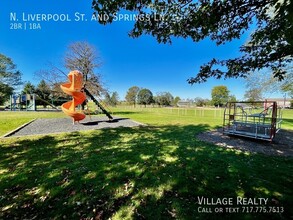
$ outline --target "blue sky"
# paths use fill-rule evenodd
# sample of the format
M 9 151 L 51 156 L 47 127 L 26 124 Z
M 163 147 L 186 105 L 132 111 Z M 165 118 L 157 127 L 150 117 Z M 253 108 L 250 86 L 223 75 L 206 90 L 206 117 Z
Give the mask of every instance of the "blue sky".
M 239 56 L 239 47 L 247 40 L 249 33 L 244 34 L 243 38 L 221 46 L 216 46 L 214 42 L 207 39 L 199 43 L 195 43 L 188 39 L 175 39 L 172 45 L 166 44 L 159 44 L 152 36 L 145 36 L 135 39 L 130 38 L 127 34 L 131 29 L 133 23 L 129 21 L 118 21 L 106 26 L 101 25 L 91 19 L 92 13 L 91 0 L 45 0 L 28 0 L 24 1 L 18 0 L 10 0 L 8 1 L 0 1 L 0 53 L 12 58 L 17 65 L 19 70 L 23 73 L 23 80 L 38 83 L 33 77 L 35 72 L 46 68 L 47 63 L 50 62 L 58 66 L 62 66 L 62 62 L 67 46 L 76 41 L 87 41 L 96 47 L 103 61 L 103 67 L 99 70 L 108 89 L 119 93 L 120 99 L 124 99 L 127 89 L 134 85 L 150 89 L 154 93 L 168 91 L 174 96 L 178 96 L 182 98 L 193 98 L 197 97 L 210 98 L 212 86 L 226 85 L 232 94 L 241 100 L 245 91 L 245 81 L 241 79 L 217 80 L 211 79 L 206 83 L 189 85 L 186 80 L 197 73 L 201 64 L 207 62 L 213 57 L 223 59 Z M 26 22 L 28 14 L 34 15 L 39 13 L 50 14 L 67 14 L 72 21 Z M 75 12 L 85 14 L 86 21 L 75 21 Z M 41 29 L 35 30 L 29 29 L 29 23 L 40 23 Z M 10 29 L 13 23 L 21 23 L 22 27 L 16 30 Z M 18 21 L 14 21 L 10 17 L 11 13 L 16 13 Z M 25 12 L 25 19 L 21 14 Z M 26 30 L 23 29 L 26 24 Z

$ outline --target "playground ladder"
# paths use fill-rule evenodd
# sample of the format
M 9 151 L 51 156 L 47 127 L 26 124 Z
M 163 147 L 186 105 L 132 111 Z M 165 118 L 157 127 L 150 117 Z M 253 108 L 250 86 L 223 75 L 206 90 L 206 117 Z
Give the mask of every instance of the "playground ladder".
M 104 108 L 92 94 L 85 88 L 84 89 L 84 90 L 87 96 L 89 96 L 93 101 L 102 111 L 109 119 L 109 120 L 113 120 L 113 118 L 109 112 Z

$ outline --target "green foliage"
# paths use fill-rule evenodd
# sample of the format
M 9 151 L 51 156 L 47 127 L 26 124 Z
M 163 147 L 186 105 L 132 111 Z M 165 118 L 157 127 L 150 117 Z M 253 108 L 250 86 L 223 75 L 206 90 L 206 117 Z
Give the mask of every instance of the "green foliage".
M 200 107 L 207 106 L 210 104 L 210 100 L 209 99 L 205 99 L 198 97 L 194 99 L 195 105 Z
M 4 104 L 5 101 L 9 99 L 10 96 L 13 92 L 13 88 L 9 86 L 6 84 L 4 84 L 0 82 L 0 105 Z
M 180 97 L 176 96 L 173 101 L 173 105 L 176 106 L 177 106 L 178 102 L 181 100 Z
M 161 106 L 169 106 L 173 103 L 174 99 L 174 98 L 171 93 L 167 92 L 160 92 L 162 93 L 158 93 L 156 97 L 154 98 L 156 103 Z
M 235 96 L 236 95 L 230 95 L 228 99 L 229 102 L 236 102 L 237 100 Z
M 212 98 L 212 103 L 216 106 L 223 106 L 229 99 L 229 91 L 227 87 L 222 85 L 221 86 L 217 86 L 213 87 L 211 94 Z
M 250 89 L 245 92 L 244 97 L 246 101 L 250 101 L 251 102 L 263 100 L 262 93 L 260 90 L 261 89 L 253 88 L 255 89 Z
M 112 104 L 111 103 L 111 97 L 109 93 L 107 92 L 105 92 L 104 97 L 104 102 L 108 105 Z
M 32 82 L 28 82 L 24 84 L 24 87 L 21 93 L 24 94 L 31 94 L 35 93 L 36 89 L 34 85 L 32 84 L 30 83 Z
M 38 96 L 43 99 L 47 101 L 50 101 L 49 95 L 50 97 L 51 91 L 50 86 L 43 80 L 41 80 L 39 84 L 37 86 L 36 91 L 35 91 Z M 44 108 L 46 107 L 46 103 L 44 103 L 42 102 Z
M 140 87 L 134 86 L 133 86 L 129 88 L 125 97 L 126 101 L 130 104 L 133 104 L 135 107 L 137 100 L 137 96 L 140 89 L 138 88 Z
M 262 100 L 263 97 L 270 97 L 272 94 L 277 92 L 282 93 L 287 93 L 288 95 L 293 97 L 293 69 L 292 64 L 290 67 L 286 68 L 287 72 L 283 81 L 279 81 L 273 77 L 272 73 L 267 69 L 264 71 L 259 71 L 251 73 L 250 75 L 246 77 L 245 82 L 246 80 L 246 86 L 247 90 L 246 93 L 245 98 L 249 100 Z
M 240 38 L 243 33 L 250 28 L 251 23 L 256 23 L 256 29 L 248 43 L 247 43 L 240 48 L 241 56 L 236 58 L 225 60 L 219 60 L 214 58 L 209 62 L 201 66 L 198 75 L 188 80 L 189 84 L 205 82 L 210 77 L 220 78 L 239 77 L 247 76 L 251 72 L 265 67 L 271 69 L 275 78 L 283 79 L 286 73 L 286 65 L 292 61 L 293 49 L 293 1 L 287 0 L 282 1 L 276 0 L 269 1 L 265 0 L 249 0 L 227 1 L 218 0 L 208 1 L 169 1 L 165 0 L 157 1 L 126 1 L 128 0 L 115 1 L 93 0 L 92 5 L 94 9 L 100 16 L 99 22 L 103 24 L 111 23 L 120 10 L 128 10 L 136 13 L 139 18 L 135 22 L 134 27 L 130 33 L 130 37 L 138 37 L 144 34 L 148 34 L 154 36 L 158 42 L 168 43 L 175 37 L 190 38 L 195 42 L 208 38 L 212 39 L 219 45 Z M 107 19 L 102 19 L 103 15 L 107 15 Z
M 138 94 L 137 96 L 137 100 L 139 104 L 142 104 L 146 106 L 147 105 L 153 103 L 154 99 L 153 101 L 153 96 L 152 92 L 148 89 L 141 89 Z
M 287 75 L 284 81 L 281 86 L 281 90 L 284 92 L 288 93 L 288 94 L 292 99 L 293 97 L 293 68 L 289 69 L 291 70 L 291 72 L 287 74 Z
M 108 105 L 112 106 L 116 106 L 119 102 L 119 96 L 117 92 L 113 92 L 111 96 L 108 92 L 105 92 L 104 99 L 105 103 Z
M 13 62 L 12 59 L 2 54 L 0 54 L 0 104 L 3 104 L 9 97 L 12 93 L 15 87 L 21 85 L 21 75 L 20 71 L 18 71 L 16 66 Z
M 117 92 L 113 92 L 111 96 L 111 104 L 112 106 L 116 106 L 119 102 L 119 96 Z
M 36 92 L 40 97 L 44 99 L 48 99 L 48 98 L 50 94 L 51 90 L 49 86 L 44 80 L 41 80 L 37 86 L 36 91 Z
M 12 87 L 20 85 L 22 83 L 21 80 L 21 75 L 20 71 L 18 71 L 16 66 L 13 62 L 11 58 L 4 56 L 6 55 L 0 54 L 0 82 L 7 85 Z

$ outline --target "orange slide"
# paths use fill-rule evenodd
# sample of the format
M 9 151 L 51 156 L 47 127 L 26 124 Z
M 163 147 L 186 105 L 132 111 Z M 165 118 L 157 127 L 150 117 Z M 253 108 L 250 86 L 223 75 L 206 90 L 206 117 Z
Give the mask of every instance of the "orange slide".
M 82 120 L 86 117 L 84 113 L 80 112 L 76 112 L 75 109 L 76 106 L 81 104 L 85 101 L 86 97 L 86 96 L 81 90 L 83 86 L 83 74 L 77 70 L 73 70 L 75 71 L 71 71 L 68 75 L 68 78 L 70 82 L 60 85 L 61 89 L 67 94 L 73 97 L 73 100 L 65 103 L 61 106 L 63 112 L 67 115 L 73 118 L 73 122 Z

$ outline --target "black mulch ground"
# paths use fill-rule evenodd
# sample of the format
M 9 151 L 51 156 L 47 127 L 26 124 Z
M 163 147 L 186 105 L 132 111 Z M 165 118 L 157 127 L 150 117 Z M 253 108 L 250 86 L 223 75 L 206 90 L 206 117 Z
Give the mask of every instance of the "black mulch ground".
M 93 130 L 106 128 L 129 127 L 141 126 L 142 124 L 131 120 L 127 118 L 114 118 L 114 120 L 110 121 L 105 117 L 85 117 L 87 118 L 79 122 L 77 122 L 73 125 L 71 118 L 67 118 L 45 119 L 37 119 L 20 129 L 13 133 L 7 136 L 11 137 L 31 135 L 48 134 L 55 133 L 70 132 L 86 130 Z

